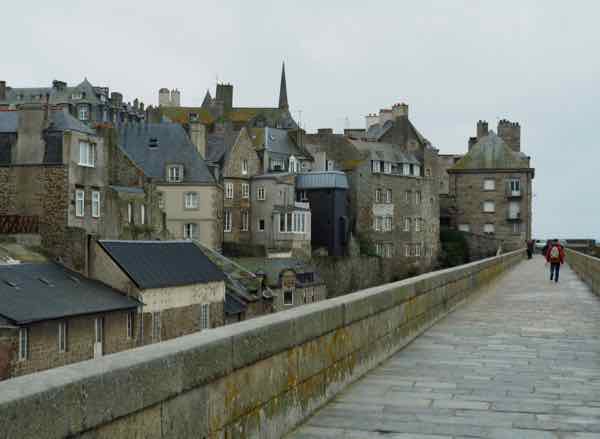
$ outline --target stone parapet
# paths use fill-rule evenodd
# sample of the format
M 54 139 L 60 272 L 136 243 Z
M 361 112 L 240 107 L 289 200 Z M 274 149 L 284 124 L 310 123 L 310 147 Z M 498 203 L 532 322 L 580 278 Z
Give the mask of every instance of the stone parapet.
M 38 438 L 80 437 L 85 438 L 157 438 L 190 437 L 206 438 L 247 437 L 278 438 L 289 432 L 346 386 L 382 362 L 456 307 L 475 291 L 523 259 L 525 253 L 521 250 L 457 267 L 427 274 L 212 330 L 181 337 L 161 343 L 114 354 L 101 358 L 18 378 L 0 383 L 0 431 L 5 437 Z
M 566 261 L 570 266 L 578 275 L 591 289 L 595 294 L 600 295 L 600 258 L 593 257 L 567 248 L 565 249 L 566 255 Z

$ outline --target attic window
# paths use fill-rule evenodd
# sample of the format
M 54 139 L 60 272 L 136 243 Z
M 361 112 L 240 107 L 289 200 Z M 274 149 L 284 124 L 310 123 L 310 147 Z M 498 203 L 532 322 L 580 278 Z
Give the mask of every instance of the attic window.
M 188 116 L 189 117 L 189 121 L 194 122 L 198 121 L 198 113 L 192 112 L 190 112 Z
M 74 100 L 79 100 L 83 98 L 83 94 L 81 93 L 79 93 L 75 92 L 77 93 L 73 93 L 71 97 Z
M 72 281 L 76 284 L 80 284 L 80 280 L 74 276 L 68 276 L 71 281 Z
M 4 281 L 7 285 L 16 289 L 18 288 L 18 284 L 12 281 L 8 280 L 5 279 Z
M 158 147 L 158 139 L 154 137 L 149 139 L 149 143 L 148 144 L 149 148 L 154 148 Z
M 38 280 L 43 283 L 47 285 L 48 286 L 54 286 L 47 278 L 43 277 L 39 277 Z

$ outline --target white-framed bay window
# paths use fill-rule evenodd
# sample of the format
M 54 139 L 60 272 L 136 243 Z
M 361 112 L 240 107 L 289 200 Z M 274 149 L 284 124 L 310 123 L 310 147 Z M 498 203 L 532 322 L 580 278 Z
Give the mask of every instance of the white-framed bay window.
M 279 231 L 282 233 L 305 233 L 306 229 L 306 212 L 289 212 L 285 213 L 279 213 L 279 222 L 280 226 Z
M 85 191 L 82 189 L 76 189 L 75 194 L 75 216 L 78 217 L 83 217 L 84 215 L 85 197 Z
M 224 232 L 231 232 L 232 230 L 232 214 L 231 210 L 225 208 L 224 213 Z
M 77 165 L 85 167 L 95 167 L 96 153 L 96 145 L 92 143 L 85 141 L 79 141 L 79 161 Z
M 225 198 L 228 199 L 233 199 L 234 197 L 234 187 L 232 182 L 229 182 L 225 183 Z

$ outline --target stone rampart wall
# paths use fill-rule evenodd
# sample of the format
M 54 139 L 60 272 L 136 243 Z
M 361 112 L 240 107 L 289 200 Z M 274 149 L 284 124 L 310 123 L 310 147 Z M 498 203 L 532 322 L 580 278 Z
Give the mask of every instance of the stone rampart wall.
M 566 249 L 566 261 L 570 266 L 586 284 L 588 284 L 595 294 L 600 295 L 600 258 L 593 257 L 570 249 Z
M 474 291 L 522 260 L 523 250 L 453 268 L 431 273 L 282 312 L 128 351 L 0 383 L 0 430 L 5 437 L 34 438 L 76 437 L 81 438 L 163 438 L 186 437 L 204 438 L 245 437 L 278 438 L 290 431 L 349 384 L 393 354 L 458 305 Z

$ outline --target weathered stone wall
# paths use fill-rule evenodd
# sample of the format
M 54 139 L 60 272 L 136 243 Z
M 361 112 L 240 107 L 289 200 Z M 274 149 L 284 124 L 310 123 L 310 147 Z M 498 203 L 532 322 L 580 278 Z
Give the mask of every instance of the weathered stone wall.
M 346 386 L 393 354 L 458 305 L 474 291 L 522 260 L 523 250 L 477 262 L 362 291 L 349 295 L 258 318 L 114 355 L 0 383 L 0 430 L 5 436 L 25 439 L 69 437 L 91 438 L 252 437 L 273 438 L 282 437 Z
M 566 261 L 570 266 L 578 275 L 592 290 L 595 294 L 600 295 L 600 258 L 587 255 L 570 249 L 566 249 Z

